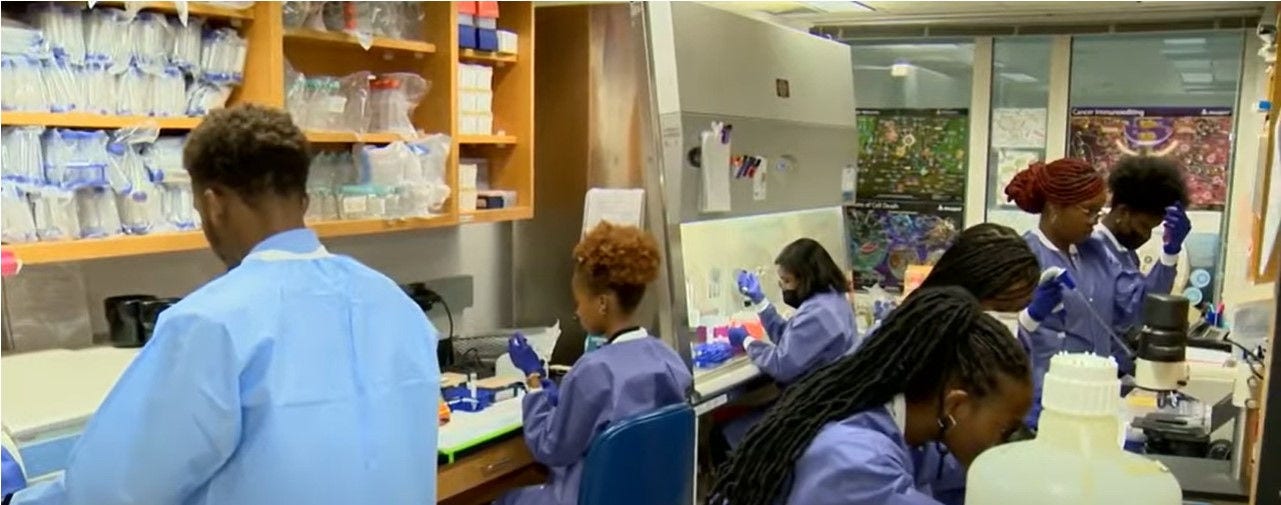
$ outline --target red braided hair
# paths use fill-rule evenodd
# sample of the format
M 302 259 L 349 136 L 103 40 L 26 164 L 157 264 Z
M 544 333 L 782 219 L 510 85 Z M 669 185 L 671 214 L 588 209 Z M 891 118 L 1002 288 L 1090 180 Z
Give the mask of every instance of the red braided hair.
M 1104 192 L 1107 185 L 1102 175 L 1086 162 L 1077 159 L 1063 158 L 1047 164 L 1038 161 L 1031 164 L 1027 169 L 1020 171 L 1006 187 L 1005 192 L 1008 201 L 1012 201 L 1021 209 L 1029 213 L 1038 214 L 1042 212 L 1047 202 L 1063 205 L 1070 205 L 1085 202 Z

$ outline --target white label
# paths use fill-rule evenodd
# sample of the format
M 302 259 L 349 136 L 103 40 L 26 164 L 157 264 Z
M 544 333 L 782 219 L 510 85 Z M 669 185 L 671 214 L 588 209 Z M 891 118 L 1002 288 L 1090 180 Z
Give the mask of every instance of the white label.
M 329 96 L 327 102 L 327 109 L 330 113 L 339 114 L 344 112 L 347 99 L 343 96 Z
M 344 214 L 349 214 L 362 213 L 366 212 L 368 207 L 367 202 L 367 197 L 363 196 L 359 196 L 355 197 L 344 197 L 342 200 L 342 209 Z

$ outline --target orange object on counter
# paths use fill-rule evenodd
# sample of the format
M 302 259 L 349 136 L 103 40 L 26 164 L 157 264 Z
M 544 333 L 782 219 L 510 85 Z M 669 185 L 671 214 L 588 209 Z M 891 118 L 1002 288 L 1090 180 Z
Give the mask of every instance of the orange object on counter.
M 443 426 L 450 421 L 451 412 L 446 402 L 442 398 L 439 403 L 439 408 L 438 412 L 439 420 L 439 424 Z

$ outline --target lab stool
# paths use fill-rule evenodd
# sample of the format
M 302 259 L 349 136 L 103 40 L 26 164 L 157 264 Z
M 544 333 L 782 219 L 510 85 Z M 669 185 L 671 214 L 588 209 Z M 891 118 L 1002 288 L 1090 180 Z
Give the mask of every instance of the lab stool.
M 578 500 L 578 505 L 685 505 L 692 503 L 695 441 L 695 416 L 691 406 L 683 402 L 629 418 L 613 424 L 594 438 L 583 465 L 583 471 Z

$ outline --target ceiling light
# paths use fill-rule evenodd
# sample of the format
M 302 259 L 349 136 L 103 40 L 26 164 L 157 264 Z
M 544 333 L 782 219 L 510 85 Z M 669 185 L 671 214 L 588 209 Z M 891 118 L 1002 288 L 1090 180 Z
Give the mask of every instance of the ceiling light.
M 854 1 L 811 1 L 802 3 L 811 8 L 820 11 L 830 13 L 865 12 L 871 12 L 875 10 L 871 7 L 860 2 Z
M 1205 38 L 1197 37 L 1191 38 L 1168 38 L 1163 40 L 1163 43 L 1167 45 L 1178 46 L 1197 45 L 1204 46 L 1207 41 Z
M 1040 82 L 1037 78 L 1025 73 L 1000 72 L 999 76 L 1004 79 L 1019 83 L 1031 83 Z

